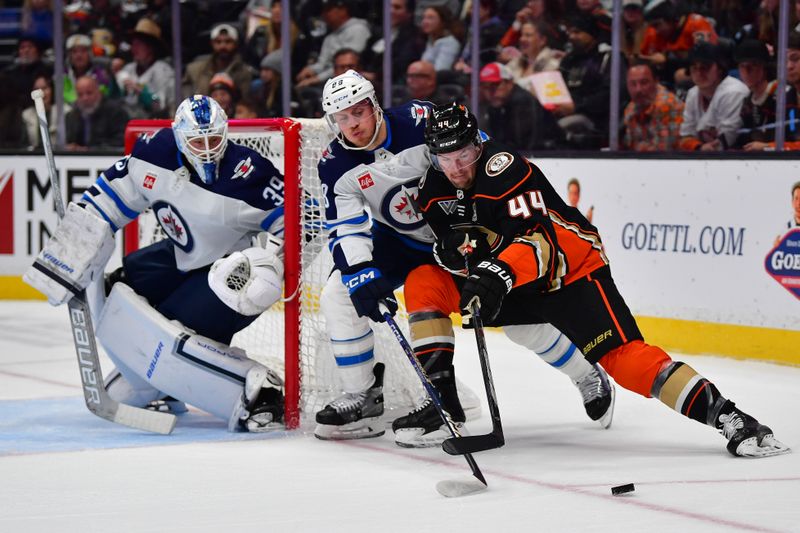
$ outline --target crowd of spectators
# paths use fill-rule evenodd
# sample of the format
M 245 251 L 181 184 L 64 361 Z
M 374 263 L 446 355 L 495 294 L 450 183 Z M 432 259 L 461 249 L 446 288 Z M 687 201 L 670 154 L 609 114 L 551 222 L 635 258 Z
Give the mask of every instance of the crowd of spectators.
M 43 89 L 54 142 L 56 137 L 53 59 L 55 46 L 63 47 L 65 63 L 61 77 L 64 101 L 66 150 L 121 146 L 126 120 L 137 118 L 169 118 L 175 110 L 177 88 L 184 97 L 198 92 L 217 99 L 231 118 L 279 117 L 284 111 L 281 86 L 283 75 L 292 78 L 291 116 L 321 117 L 320 97 L 325 80 L 352 68 L 373 81 L 382 96 L 384 42 L 382 31 L 382 2 L 365 0 L 293 0 L 288 43 L 281 43 L 281 6 L 278 0 L 181 1 L 182 51 L 179 63 L 173 55 L 170 0 L 66 0 L 63 16 L 64 42 L 54 43 L 52 0 L 0 1 L 0 38 L 15 44 L 0 71 L 0 148 L 35 148 L 42 144 L 28 93 L 35 88 Z M 482 128 L 501 141 L 524 151 L 559 149 L 600 149 L 608 145 L 611 67 L 611 0 L 391 0 L 392 70 L 391 106 L 412 99 L 469 103 L 472 1 L 479 1 L 479 120 Z M 636 151 L 774 150 L 777 91 L 775 55 L 778 35 L 778 0 L 622 0 L 620 149 Z M 786 148 L 800 148 L 800 129 L 796 125 L 800 67 L 800 0 L 792 3 L 787 68 Z M 291 46 L 291 73 L 282 70 L 282 45 Z

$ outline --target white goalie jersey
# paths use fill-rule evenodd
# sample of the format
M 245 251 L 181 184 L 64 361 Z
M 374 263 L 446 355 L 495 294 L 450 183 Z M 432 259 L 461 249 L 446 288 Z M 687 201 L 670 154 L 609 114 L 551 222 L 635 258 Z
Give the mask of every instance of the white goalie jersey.
M 387 130 L 387 140 L 374 151 L 357 151 L 344 149 L 338 141 L 333 141 L 323 153 L 318 168 L 326 193 L 326 213 L 330 247 L 336 266 L 341 270 L 372 259 L 372 229 L 374 224 L 396 234 L 413 248 L 430 250 L 434 241 L 434 235 L 416 209 L 417 188 L 420 180 L 430 164 L 428 150 L 424 142 L 425 119 L 431 104 L 419 101 L 413 101 L 401 106 L 386 110 L 384 114 Z
M 141 212 L 151 206 L 160 226 L 175 245 L 175 255 L 178 268 L 187 271 L 208 265 L 226 254 L 250 247 L 250 236 L 262 230 L 279 237 L 283 236 L 283 178 L 273 164 L 251 149 L 229 142 L 219 167 L 219 179 L 212 184 L 205 184 L 184 163 L 172 130 L 168 128 L 138 140 L 130 156 L 122 159 L 102 174 L 83 196 L 81 203 L 107 221 L 114 232 L 132 220 Z

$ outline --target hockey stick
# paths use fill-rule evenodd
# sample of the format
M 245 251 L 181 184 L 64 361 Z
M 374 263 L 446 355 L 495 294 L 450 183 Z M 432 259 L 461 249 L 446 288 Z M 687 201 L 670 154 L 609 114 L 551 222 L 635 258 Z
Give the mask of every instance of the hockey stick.
M 454 439 L 462 439 L 450 416 L 445 411 L 438 393 L 414 354 L 413 350 L 391 314 L 385 304 L 380 302 L 379 307 L 381 313 L 417 374 L 430 399 Z M 450 481 L 443 481 L 437 484 L 437 490 L 446 497 L 455 497 L 468 494 L 486 489 L 488 485 L 479 467 L 470 453 L 463 453 L 465 458 L 472 471 L 473 476 L 481 483 L 475 483 L 472 479 L 468 482 Z
M 170 434 L 175 425 L 176 417 L 171 414 L 133 407 L 113 400 L 108 394 L 104 386 L 92 319 L 85 290 L 74 291 L 74 295 L 68 302 L 69 313 L 75 348 L 77 353 L 86 406 L 93 414 L 110 421 L 134 428 L 162 434 Z M 43 101 L 44 93 L 38 88 L 31 93 L 38 118 L 40 132 L 47 162 L 56 210 L 60 220 L 65 214 L 65 207 L 61 195 L 50 137 L 47 117 Z M 44 274 L 51 275 L 49 269 L 39 268 Z M 60 278 L 55 281 L 64 282 Z
M 441 446 L 446 453 L 453 455 L 458 455 L 478 452 L 502 447 L 505 441 L 502 426 L 492 375 L 489 363 L 483 324 L 479 309 L 479 305 L 476 301 L 471 306 L 472 322 L 474 327 L 477 346 L 492 424 L 492 430 L 489 434 L 467 436 L 459 438 L 451 438 L 444 441 Z

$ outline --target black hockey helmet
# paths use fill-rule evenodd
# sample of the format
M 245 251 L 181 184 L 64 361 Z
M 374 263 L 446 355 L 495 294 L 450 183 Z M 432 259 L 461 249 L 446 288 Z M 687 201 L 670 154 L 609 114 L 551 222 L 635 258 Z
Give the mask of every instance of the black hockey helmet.
M 453 102 L 452 104 L 440 105 L 435 106 L 428 116 L 424 135 L 426 144 L 432 154 L 449 153 L 460 149 L 471 143 L 480 144 L 477 120 L 473 114 L 463 105 Z

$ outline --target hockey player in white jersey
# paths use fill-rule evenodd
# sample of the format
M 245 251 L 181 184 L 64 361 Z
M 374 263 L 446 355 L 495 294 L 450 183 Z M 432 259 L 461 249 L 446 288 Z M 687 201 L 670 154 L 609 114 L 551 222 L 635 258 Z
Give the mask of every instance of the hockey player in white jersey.
M 47 296 L 51 304 L 59 305 L 102 274 L 114 247 L 114 233 L 150 206 L 168 238 L 132 253 L 123 259 L 123 267 L 109 277 L 114 282 L 98 316 L 96 336 L 117 368 L 104 380 L 112 399 L 141 408 L 169 397 L 179 400 L 171 405 L 179 410 L 186 402 L 225 420 L 230 430 L 266 431 L 281 426 L 283 415 L 282 379 L 264 366 L 248 358 L 242 350 L 229 346 L 232 336 L 280 298 L 282 282 L 283 178 L 273 165 L 253 150 L 227 141 L 227 117 L 217 102 L 206 96 L 196 95 L 181 102 L 171 127 L 138 139 L 131 154 L 107 169 L 76 203 L 69 203 L 66 215 L 24 278 Z
M 383 365 L 374 361 L 374 336 L 369 321 L 383 322 L 377 305 L 383 300 L 392 314 L 398 309 L 393 290 L 403 285 L 408 272 L 423 264 L 435 264 L 433 249 L 434 236 L 415 208 L 417 186 L 431 162 L 424 141 L 425 122 L 431 103 L 415 101 L 385 111 L 379 106 L 372 84 L 353 70 L 328 80 L 323 89 L 323 110 L 337 137 L 324 152 L 318 166 L 320 177 L 327 191 L 326 213 L 329 244 L 335 266 L 320 298 L 344 394 L 317 413 L 315 435 L 322 439 L 353 439 L 383 436 Z M 551 326 L 545 325 L 535 333 L 511 338 L 538 353 L 545 361 L 567 374 L 581 391 L 588 415 L 606 428 L 612 421 L 614 392 L 601 367 L 589 365 L 571 342 Z M 425 317 L 410 316 L 411 344 L 453 418 L 460 427 L 466 419 L 457 394 L 453 365 L 454 335 L 452 328 L 432 340 L 427 332 L 416 329 L 414 324 Z M 418 417 L 406 417 L 395 420 L 395 440 L 400 446 L 417 447 L 438 445 L 448 435 L 439 422 L 420 426 Z

